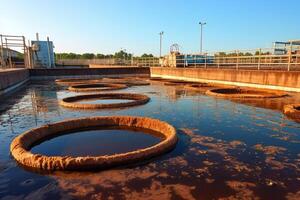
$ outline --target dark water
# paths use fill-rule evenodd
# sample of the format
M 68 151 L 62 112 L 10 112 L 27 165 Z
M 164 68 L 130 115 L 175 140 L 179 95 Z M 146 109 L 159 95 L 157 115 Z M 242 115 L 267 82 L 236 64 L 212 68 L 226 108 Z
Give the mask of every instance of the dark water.
M 128 152 L 143 148 L 146 148 L 154 145 L 160 142 L 161 138 L 157 137 L 160 133 L 151 134 L 151 132 L 144 130 L 132 130 L 128 129 L 94 130 L 89 130 L 72 133 L 53 138 L 43 142 L 38 145 L 34 146 L 31 150 L 32 152 L 41 154 L 49 156 L 94 156 L 109 155 Z
M 0 100 L 0 199 L 129 199 L 273 199 L 300 199 L 300 124 L 285 117 L 280 109 L 287 103 L 300 103 L 300 96 L 292 93 L 288 97 L 265 100 L 231 100 L 211 97 L 197 91 L 175 86 L 165 86 L 157 82 L 149 86 L 137 87 L 131 87 L 122 91 L 146 94 L 151 97 L 151 101 L 144 105 L 126 109 L 100 110 L 78 110 L 66 109 L 59 106 L 58 100 L 64 97 L 77 95 L 51 82 L 38 82 L 30 85 L 11 96 Z M 50 174 L 44 174 L 19 167 L 9 154 L 9 146 L 14 137 L 29 129 L 45 124 L 70 118 L 94 116 L 104 116 L 106 115 L 124 115 L 147 116 L 165 121 L 173 125 L 177 130 L 179 141 L 175 149 L 168 153 L 145 162 L 134 165 L 96 172 L 57 172 Z
M 132 102 L 134 100 L 120 99 L 85 99 L 87 100 L 82 100 L 77 102 L 77 103 L 86 104 L 109 104 L 124 103 Z

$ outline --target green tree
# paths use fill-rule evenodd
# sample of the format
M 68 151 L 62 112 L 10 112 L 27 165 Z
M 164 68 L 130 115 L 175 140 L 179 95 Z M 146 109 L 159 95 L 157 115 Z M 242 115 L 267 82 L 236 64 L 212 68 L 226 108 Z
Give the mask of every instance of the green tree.
M 99 54 L 99 52 L 96 56 L 97 59 L 101 59 L 105 58 L 105 55 L 103 54 Z
M 85 53 L 81 55 L 81 58 L 84 59 L 92 59 L 96 56 L 92 53 Z
M 154 57 L 153 54 L 147 54 L 145 53 L 140 56 L 142 57 L 144 58 L 145 57 Z
M 125 51 L 121 50 L 120 51 L 115 53 L 114 56 L 114 58 L 125 59 L 131 59 L 132 55 L 133 54 L 126 53 Z

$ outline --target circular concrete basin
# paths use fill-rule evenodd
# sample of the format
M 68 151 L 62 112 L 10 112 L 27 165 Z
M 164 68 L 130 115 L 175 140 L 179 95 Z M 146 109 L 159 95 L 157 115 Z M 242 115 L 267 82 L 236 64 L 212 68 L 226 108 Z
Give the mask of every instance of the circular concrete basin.
M 68 90 L 75 92 L 99 92 L 103 91 L 118 90 L 127 88 L 127 85 L 121 84 L 102 83 L 93 83 L 91 84 L 87 84 L 73 85 L 68 88 Z
M 196 82 L 192 82 L 180 80 L 170 80 L 164 83 L 164 85 L 168 86 L 172 86 L 183 85 L 183 86 L 187 84 L 191 84 Z
M 126 93 L 101 93 L 99 94 L 79 95 L 65 98 L 59 101 L 59 104 L 65 107 L 71 108 L 82 109 L 98 109 L 117 108 L 121 108 L 135 106 L 145 104 L 151 99 L 148 96 L 140 94 Z M 128 102 L 112 103 L 105 104 L 101 103 L 92 104 L 88 103 L 82 103 L 82 101 L 89 100 L 114 100 L 112 99 L 123 100 L 132 100 Z
M 164 153 L 175 147 L 177 140 L 176 131 L 174 127 L 167 123 L 159 120 L 145 117 L 125 116 L 103 116 L 101 117 L 93 117 L 74 119 L 59 122 L 45 125 L 40 127 L 29 130 L 18 136 L 13 140 L 10 146 L 10 151 L 15 160 L 22 165 L 32 168 L 44 170 L 86 170 L 98 168 L 107 168 L 139 161 L 142 161 Z M 74 157 L 70 156 L 47 156 L 39 154 L 33 154 L 30 150 L 36 143 L 40 143 L 50 138 L 56 137 L 65 134 L 86 128 L 95 127 L 108 127 L 107 126 L 130 127 L 146 129 L 154 131 L 163 135 L 165 139 L 154 145 L 149 147 L 128 152 L 110 155 Z
M 164 82 L 168 81 L 172 81 L 172 79 L 169 79 L 157 77 L 153 77 L 148 79 L 151 81 Z
M 107 78 L 103 80 L 105 81 L 104 82 L 108 83 L 119 84 L 123 84 L 129 86 L 141 86 L 150 85 L 150 83 L 142 80 L 143 79 L 133 78 Z
M 82 79 L 76 78 L 78 79 L 56 79 L 55 81 L 58 85 L 67 86 L 75 85 L 84 84 L 93 83 L 97 83 L 102 81 L 102 79 Z
M 286 94 L 282 92 L 278 91 L 268 90 L 256 89 L 250 88 L 252 89 L 244 88 L 220 88 L 216 89 L 209 90 L 205 93 L 208 95 L 219 97 L 238 98 L 275 98 L 282 97 L 286 96 Z
M 195 89 L 203 88 L 212 87 L 217 87 L 208 83 L 195 83 L 193 84 L 189 84 L 185 86 L 186 88 Z

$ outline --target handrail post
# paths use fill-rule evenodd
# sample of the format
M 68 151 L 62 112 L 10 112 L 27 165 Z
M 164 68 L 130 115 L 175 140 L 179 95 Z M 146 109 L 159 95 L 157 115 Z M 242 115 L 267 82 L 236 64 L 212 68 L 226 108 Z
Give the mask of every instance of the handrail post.
M 1 51 L 1 67 L 5 68 L 4 67 L 4 53 L 3 42 L 3 38 L 1 34 L 0 37 L 1 47 L 0 45 L 1 49 L 0 53 Z
M 219 55 L 217 57 L 217 64 L 219 70 L 220 68 L 220 60 L 221 56 L 220 58 L 220 52 Z
M 290 71 L 290 68 L 292 60 L 292 42 L 290 42 L 289 52 L 288 57 L 289 55 L 288 60 L 288 69 L 286 70 Z
M 205 68 L 207 68 L 207 53 L 205 53 Z
M 259 52 L 258 65 L 258 70 L 260 70 L 261 64 L 261 49 L 260 47 Z
M 238 55 L 239 53 L 237 49 L 236 51 L 236 70 L 240 69 L 239 68 L 239 60 Z

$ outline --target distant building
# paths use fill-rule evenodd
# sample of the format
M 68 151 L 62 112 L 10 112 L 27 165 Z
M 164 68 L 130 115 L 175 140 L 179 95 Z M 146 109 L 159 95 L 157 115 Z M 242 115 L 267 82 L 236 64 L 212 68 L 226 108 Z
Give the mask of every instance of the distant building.
M 24 66 L 24 62 L 22 58 L 23 56 L 23 54 L 17 51 L 10 48 L 1 48 L 1 45 L 0 48 L 0 66 L 5 67 L 9 66 L 12 67 L 20 67 Z
M 5 59 L 9 57 L 16 58 L 21 54 L 21 53 L 15 50 L 8 48 L 3 48 L 3 51 L 4 52 L 0 52 L 0 54 L 1 56 L 2 54 L 4 59 Z M 0 50 L 1 51 L 2 48 L 0 48 Z

